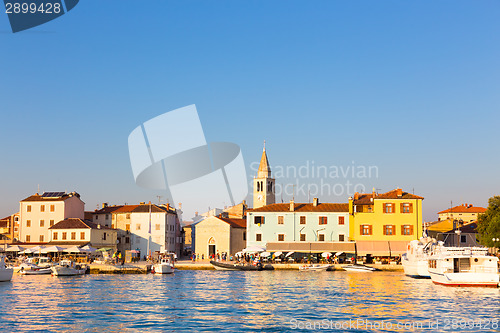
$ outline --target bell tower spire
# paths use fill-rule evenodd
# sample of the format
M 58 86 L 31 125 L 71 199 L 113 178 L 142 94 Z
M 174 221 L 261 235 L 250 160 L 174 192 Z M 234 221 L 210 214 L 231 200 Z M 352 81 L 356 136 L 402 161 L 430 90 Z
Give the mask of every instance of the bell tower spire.
M 266 151 L 265 140 L 262 154 L 256 178 L 254 178 L 253 201 L 254 201 L 253 208 L 258 208 L 270 204 L 275 203 L 275 199 L 274 188 L 275 179 L 271 178 L 271 170 Z

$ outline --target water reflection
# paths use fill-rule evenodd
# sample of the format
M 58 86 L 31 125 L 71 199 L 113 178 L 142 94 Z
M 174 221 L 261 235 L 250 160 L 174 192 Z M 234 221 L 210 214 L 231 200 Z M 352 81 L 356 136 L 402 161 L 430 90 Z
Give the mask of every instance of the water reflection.
M 336 323 L 351 320 L 359 320 L 401 322 L 438 320 L 442 325 L 432 331 L 443 331 L 445 320 L 499 318 L 499 290 L 482 288 L 452 288 L 433 285 L 430 280 L 417 280 L 406 277 L 400 273 L 386 272 L 364 273 L 275 271 L 269 272 L 179 271 L 172 275 L 90 275 L 77 277 L 25 276 L 16 275 L 11 283 L 0 283 L 0 328 L 4 331 L 48 331 L 88 332 L 159 331 L 278 331 L 291 331 L 293 319 L 301 322 L 327 320 Z M 376 331 L 391 331 L 386 329 L 376 329 Z

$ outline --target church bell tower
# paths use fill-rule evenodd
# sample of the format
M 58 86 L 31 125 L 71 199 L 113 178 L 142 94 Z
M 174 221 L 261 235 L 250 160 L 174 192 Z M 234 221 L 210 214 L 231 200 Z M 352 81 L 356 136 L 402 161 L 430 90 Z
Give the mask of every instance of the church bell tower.
M 257 177 L 254 178 L 253 189 L 253 208 L 259 208 L 266 205 L 275 203 L 275 179 L 271 178 L 271 171 L 266 152 L 265 141 L 263 151 L 258 170 Z

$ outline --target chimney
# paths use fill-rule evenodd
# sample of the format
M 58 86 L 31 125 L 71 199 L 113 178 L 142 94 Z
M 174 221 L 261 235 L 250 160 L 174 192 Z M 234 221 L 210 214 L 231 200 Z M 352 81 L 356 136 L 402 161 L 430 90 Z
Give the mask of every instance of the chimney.
M 398 188 L 396 189 L 397 195 L 398 198 L 402 197 L 403 191 L 402 193 L 402 189 Z
M 140 205 L 144 205 L 146 203 L 144 202 L 140 202 Z
M 318 198 L 313 198 L 313 206 L 316 207 L 318 206 L 319 202 Z
M 108 207 L 108 203 L 102 203 L 102 208 L 104 208 Z
M 359 199 L 359 194 L 360 193 L 356 192 L 355 191 L 354 198 L 355 201 Z
M 373 187 L 372 192 L 372 198 L 375 198 L 376 196 L 376 191 L 375 187 Z
M 167 210 L 170 210 L 170 205 L 168 202 L 166 206 Z
M 294 200 L 290 200 L 290 208 L 289 208 L 292 213 L 294 210 Z
M 97 228 L 100 229 L 101 229 L 101 225 L 99 224 L 97 224 Z

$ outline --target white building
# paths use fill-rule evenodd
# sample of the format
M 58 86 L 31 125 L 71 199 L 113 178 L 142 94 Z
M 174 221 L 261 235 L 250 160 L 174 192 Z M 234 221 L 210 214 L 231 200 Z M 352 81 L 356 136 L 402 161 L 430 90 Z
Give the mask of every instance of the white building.
M 48 242 L 50 238 L 50 233 L 49 228 L 58 222 L 68 218 L 77 218 L 84 219 L 84 207 L 85 203 L 80 199 L 80 195 L 75 192 L 68 193 L 62 192 L 45 192 L 41 195 L 37 194 L 28 197 L 20 202 L 20 210 L 19 214 L 20 220 L 19 241 L 27 243 L 41 243 Z

